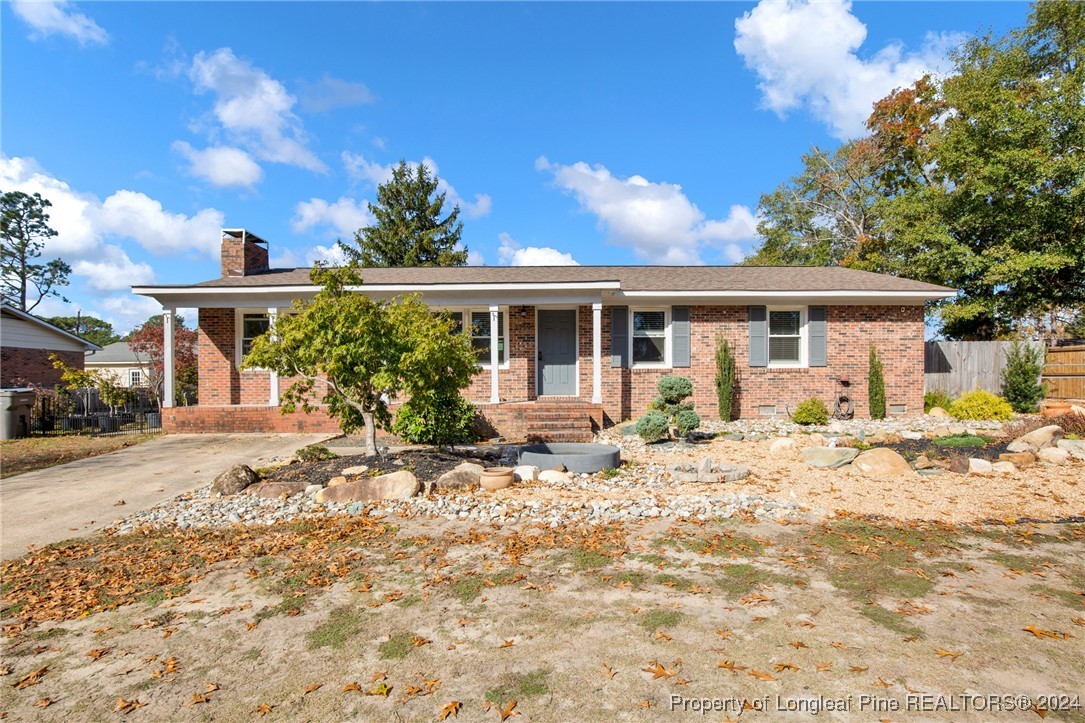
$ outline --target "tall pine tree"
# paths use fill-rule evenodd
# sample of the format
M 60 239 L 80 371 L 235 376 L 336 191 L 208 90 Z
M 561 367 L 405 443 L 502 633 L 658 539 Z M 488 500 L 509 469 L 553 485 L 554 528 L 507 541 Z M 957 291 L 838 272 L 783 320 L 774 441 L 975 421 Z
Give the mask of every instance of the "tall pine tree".
M 339 246 L 350 260 L 367 267 L 442 266 L 461 266 L 467 264 L 467 249 L 459 247 L 463 225 L 458 219 L 460 211 L 458 204 L 442 218 L 446 194 L 437 192 L 438 179 L 424 163 L 413 167 L 401 160 L 389 181 L 377 187 L 377 204 L 369 203 L 369 209 L 376 221 L 373 225 L 362 228 L 355 235 L 354 244 L 339 242 Z

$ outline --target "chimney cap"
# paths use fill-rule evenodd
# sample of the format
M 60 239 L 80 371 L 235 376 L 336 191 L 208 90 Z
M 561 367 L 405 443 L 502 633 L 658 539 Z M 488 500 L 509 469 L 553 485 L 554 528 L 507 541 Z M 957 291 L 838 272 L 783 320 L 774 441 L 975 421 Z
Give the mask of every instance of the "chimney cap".
M 237 228 L 233 229 L 222 229 L 222 236 L 241 240 L 244 242 L 251 242 L 267 246 L 268 242 L 264 240 L 255 234 L 242 228 Z

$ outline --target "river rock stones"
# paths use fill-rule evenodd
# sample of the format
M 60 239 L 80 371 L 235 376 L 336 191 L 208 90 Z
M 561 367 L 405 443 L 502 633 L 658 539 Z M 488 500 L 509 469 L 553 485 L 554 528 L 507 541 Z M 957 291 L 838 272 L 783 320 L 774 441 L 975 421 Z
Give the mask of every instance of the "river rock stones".
M 211 489 L 211 494 L 224 496 L 237 494 L 259 481 L 259 477 L 248 465 L 238 464 L 221 473 L 214 479 Z

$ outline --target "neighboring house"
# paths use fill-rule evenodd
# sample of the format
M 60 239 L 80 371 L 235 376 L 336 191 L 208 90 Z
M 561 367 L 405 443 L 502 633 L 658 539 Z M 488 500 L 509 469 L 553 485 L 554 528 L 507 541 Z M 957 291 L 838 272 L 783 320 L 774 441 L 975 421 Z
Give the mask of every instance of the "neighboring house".
M 479 351 L 480 371 L 465 393 L 497 432 L 513 438 L 583 439 L 595 428 L 641 416 L 654 396 L 659 378 L 672 373 L 692 379 L 696 410 L 706 419 L 718 416 L 714 380 L 717 336 L 729 339 L 737 359 L 737 413 L 743 417 L 785 415 L 804 399 L 815 395 L 830 404 L 838 390 L 835 377 L 848 378 L 857 416 L 867 415 L 866 382 L 870 345 L 875 345 L 884 364 L 887 404 L 891 415 L 923 413 L 924 303 L 954 295 L 952 288 L 838 267 L 739 267 L 565 266 L 521 267 L 365 268 L 358 292 L 381 298 L 416 291 L 433 308 L 454 312 Z M 242 230 L 223 231 L 221 278 L 192 285 L 136 287 L 134 292 L 159 300 L 172 329 L 173 310 L 185 306 L 199 308 L 199 406 L 166 410 L 165 427 L 173 431 L 335 431 L 338 426 L 324 415 L 279 414 L 280 393 L 289 382 L 263 370 L 239 370 L 239 361 L 249 344 L 298 298 L 311 298 L 316 292 L 307 269 L 269 269 L 267 242 Z
M 80 369 L 84 369 L 84 353 L 102 348 L 6 303 L 0 306 L 0 386 L 7 387 L 29 385 L 46 388 L 51 388 L 61 383 L 61 372 L 53 367 L 49 357 L 54 354 L 69 366 Z
M 120 341 L 108 345 L 97 351 L 87 352 L 85 359 L 85 369 L 90 370 L 98 370 L 112 375 L 123 388 L 135 388 L 146 387 L 148 383 L 146 368 L 149 364 L 141 364 L 135 353 L 130 348 L 128 342 Z

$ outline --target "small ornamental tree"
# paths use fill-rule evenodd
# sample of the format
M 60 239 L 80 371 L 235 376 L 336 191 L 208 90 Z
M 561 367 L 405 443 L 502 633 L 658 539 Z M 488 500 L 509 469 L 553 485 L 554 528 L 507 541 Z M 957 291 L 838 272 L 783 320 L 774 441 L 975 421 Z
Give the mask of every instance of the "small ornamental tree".
M 270 369 L 295 380 L 282 395 L 281 413 L 288 413 L 300 408 L 308 414 L 322 401 L 346 433 L 364 429 L 367 454 L 376 455 L 376 429 L 390 429 L 389 401 L 402 394 L 424 407 L 446 402 L 450 394 L 467 386 L 477 369 L 477 361 L 468 336 L 452 333 L 451 320 L 435 314 L 415 295 L 377 301 L 347 289 L 362 282 L 354 265 L 341 268 L 314 267 L 310 275 L 314 284 L 323 287 L 311 301 L 298 300 L 294 304 L 295 314 L 279 316 L 273 328 L 256 339 L 241 365 Z
M 732 417 L 735 386 L 735 358 L 728 340 L 721 335 L 717 336 L 715 357 L 716 367 L 715 384 L 718 402 L 719 419 L 724 422 L 729 421 Z
M 700 418 L 694 411 L 694 403 L 683 401 L 691 396 L 693 391 L 692 382 L 687 378 L 674 375 L 668 375 L 660 378 L 657 384 L 658 395 L 651 404 L 651 409 L 662 414 L 668 423 L 674 425 L 677 432 L 682 436 L 686 436 L 700 425 Z
M 1044 389 L 1040 381 L 1043 367 L 1043 352 L 1041 348 L 1015 341 L 1007 352 L 1007 361 L 1002 373 L 1002 394 L 1016 412 L 1023 413 L 1035 412 L 1044 397 Z
M 886 402 L 883 366 L 877 354 L 876 346 L 871 345 L 870 350 L 868 380 L 868 405 L 871 419 L 884 419 L 886 415 Z
M 135 356 L 149 388 L 157 401 L 161 402 L 164 392 L 164 357 L 165 341 L 162 315 L 155 315 L 135 329 L 127 338 L 128 344 Z M 174 354 L 175 394 L 180 399 L 186 399 L 185 390 L 196 386 L 198 372 L 197 347 L 197 332 L 184 326 L 184 318 L 175 314 L 174 321 Z

